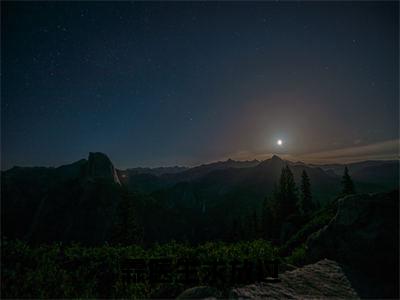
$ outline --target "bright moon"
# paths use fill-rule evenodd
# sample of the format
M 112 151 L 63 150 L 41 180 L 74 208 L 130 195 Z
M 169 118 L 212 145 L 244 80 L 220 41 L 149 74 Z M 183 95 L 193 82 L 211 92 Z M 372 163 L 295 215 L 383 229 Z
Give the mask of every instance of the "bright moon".
M 277 140 L 277 145 L 280 146 L 282 145 L 282 140 L 280 139 Z

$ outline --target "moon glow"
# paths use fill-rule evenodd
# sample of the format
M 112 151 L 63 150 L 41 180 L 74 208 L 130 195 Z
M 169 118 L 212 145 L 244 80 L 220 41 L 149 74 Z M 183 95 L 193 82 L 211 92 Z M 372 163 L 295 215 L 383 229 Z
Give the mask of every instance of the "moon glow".
M 281 139 L 278 139 L 277 141 L 277 145 L 280 146 L 282 146 L 283 143 Z

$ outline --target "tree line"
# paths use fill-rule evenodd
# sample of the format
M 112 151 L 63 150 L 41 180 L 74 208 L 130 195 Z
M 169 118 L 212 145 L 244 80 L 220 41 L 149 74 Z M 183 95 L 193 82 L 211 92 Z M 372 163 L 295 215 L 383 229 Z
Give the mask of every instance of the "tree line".
M 223 239 L 227 239 L 231 241 L 250 240 L 261 238 L 268 240 L 274 241 L 279 244 L 284 242 L 299 228 L 311 219 L 311 215 L 320 208 L 319 203 L 313 200 L 310 178 L 305 170 L 302 171 L 299 187 L 297 187 L 291 170 L 287 164 L 282 170 L 278 181 L 275 185 L 271 196 L 265 198 L 261 206 L 261 211 L 253 210 L 250 214 L 231 220 L 232 223 L 229 231 Z M 139 202 L 138 196 L 134 196 L 126 191 L 122 193 L 112 231 L 110 242 L 113 244 L 142 244 L 145 236 L 145 231 L 144 224 L 140 221 Z M 348 172 L 348 168 L 345 167 L 341 183 L 343 188 L 340 197 L 354 193 L 354 184 Z
M 292 232 L 290 228 L 303 223 L 310 218 L 311 214 L 320 208 L 319 202 L 313 202 L 310 179 L 306 171 L 302 171 L 299 190 L 296 185 L 293 174 L 288 165 L 282 168 L 280 177 L 278 182 L 275 186 L 271 197 L 265 197 L 262 206 L 261 213 L 254 212 L 250 215 L 244 218 L 243 222 L 237 219 L 233 220 L 232 233 L 232 240 L 260 238 L 277 241 L 278 243 L 283 242 L 289 237 Z M 354 185 L 346 166 L 341 180 L 342 190 L 339 196 L 341 197 L 355 193 Z

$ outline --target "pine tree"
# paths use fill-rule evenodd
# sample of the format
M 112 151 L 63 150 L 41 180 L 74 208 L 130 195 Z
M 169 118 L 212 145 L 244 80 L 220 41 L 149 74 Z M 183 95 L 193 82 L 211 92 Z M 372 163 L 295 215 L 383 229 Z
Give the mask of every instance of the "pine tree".
M 348 170 L 347 166 L 345 166 L 344 173 L 341 183 L 342 183 L 342 194 L 343 196 L 346 195 L 354 194 L 355 192 L 354 185 L 352 180 L 348 172 Z
M 249 214 L 244 217 L 243 230 L 243 239 L 246 240 L 252 240 L 254 236 L 254 232 L 252 216 L 253 215 Z
M 252 220 L 253 238 L 259 238 L 259 225 L 257 213 L 254 209 L 253 213 Z
M 233 219 L 232 224 L 232 241 L 238 241 L 242 239 L 243 233 L 241 221 L 240 217 L 237 219 Z
M 297 189 L 295 183 L 293 174 L 287 164 L 282 170 L 279 184 L 277 201 L 278 209 L 278 217 L 282 222 L 289 216 L 298 213 L 297 204 Z
M 309 178 L 305 170 L 303 170 L 301 177 L 301 188 L 300 186 L 301 191 L 301 195 L 299 203 L 299 207 L 300 211 L 304 214 L 309 214 L 315 207 L 313 203 L 312 198 L 310 182 Z
M 117 219 L 113 226 L 111 240 L 112 243 L 116 244 L 129 245 L 133 244 L 142 243 L 143 239 L 143 229 L 137 221 L 136 216 L 134 205 L 134 200 L 131 195 L 127 194 L 123 194 L 120 200 L 117 211 Z
M 264 237 L 268 239 L 274 238 L 275 237 L 277 220 L 276 207 L 275 203 L 274 198 L 270 198 L 266 197 L 263 202 L 262 213 L 262 232 Z
M 263 203 L 262 220 L 262 230 L 266 238 L 271 239 L 276 239 L 280 237 L 281 226 L 286 219 L 291 216 L 299 213 L 297 206 L 298 202 L 297 194 L 297 190 L 293 174 L 287 164 L 282 170 L 278 185 L 274 184 L 273 194 L 272 198 L 265 198 Z

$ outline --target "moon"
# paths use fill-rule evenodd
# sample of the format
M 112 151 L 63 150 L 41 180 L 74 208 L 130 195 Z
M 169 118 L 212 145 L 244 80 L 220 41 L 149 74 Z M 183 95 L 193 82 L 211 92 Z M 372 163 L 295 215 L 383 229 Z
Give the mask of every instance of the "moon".
M 281 139 L 278 139 L 277 141 L 277 145 L 280 146 L 282 146 L 283 142 Z

